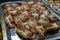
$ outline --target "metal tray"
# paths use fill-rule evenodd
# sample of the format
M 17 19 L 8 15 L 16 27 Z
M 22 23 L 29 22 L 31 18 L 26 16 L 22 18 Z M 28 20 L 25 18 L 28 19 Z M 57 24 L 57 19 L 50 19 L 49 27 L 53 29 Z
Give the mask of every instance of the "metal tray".
M 0 6 L 0 14 L 2 14 L 2 28 L 3 32 L 2 30 L 3 38 L 3 40 L 7 40 L 12 38 L 9 37 L 10 34 L 8 29 L 5 24 L 3 15 L 4 15 L 1 8 L 1 4 Z
M 60 12 L 56 11 L 53 7 L 51 7 L 49 3 L 48 3 L 44 0 L 41 1 L 46 5 L 53 11 L 59 16 L 60 16 Z
M 4 4 L 10 4 L 16 2 L 22 2 L 20 1 L 15 1 L 13 2 L 5 2 L 0 5 L 0 9 L 2 10 L 0 10 L 2 14 L 2 27 L 4 27 L 4 32 L 3 30 L 4 35 L 3 33 L 4 37 L 3 35 L 3 40 L 22 40 L 22 39 L 18 37 L 18 36 L 15 32 L 15 28 L 9 29 L 8 28 L 6 24 L 5 23 L 4 18 L 4 14 L 3 10 L 1 6 Z M 59 29 L 58 33 L 51 35 L 47 35 L 45 40 L 55 40 L 59 38 L 60 38 L 60 31 Z M 54 14 L 56 13 L 51 10 L 45 5 L 47 8 L 52 14 L 52 15 L 56 15 L 56 16 L 58 19 L 59 21 L 60 19 L 58 15 Z

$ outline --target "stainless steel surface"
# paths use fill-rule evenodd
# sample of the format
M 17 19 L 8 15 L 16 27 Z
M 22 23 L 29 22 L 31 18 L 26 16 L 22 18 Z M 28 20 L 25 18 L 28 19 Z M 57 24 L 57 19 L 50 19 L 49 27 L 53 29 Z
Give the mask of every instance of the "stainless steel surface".
M 3 40 L 8 40 L 9 39 L 10 40 L 9 34 L 10 35 L 9 31 L 5 24 L 4 17 L 4 12 L 3 12 L 0 4 L 0 14 L 2 14 L 2 28 L 3 32 L 2 30 L 3 36 Z
M 2 28 L 4 29 L 2 33 L 3 33 L 3 40 L 7 40 L 7 37 L 6 30 L 3 18 L 3 15 L 2 18 Z M 2 14 L 2 13 L 1 10 L 2 12 L 1 8 L 1 4 L 0 6 L 0 14 Z
M 7 26 L 4 21 L 4 15 L 3 10 L 1 10 L 2 16 L 2 27 L 4 27 L 3 35 L 4 34 L 3 40 L 22 40 L 22 39 L 18 37 L 19 36 L 15 33 L 15 29 L 17 28 L 10 29 L 10 31 L 7 27 Z M 45 37 L 48 37 L 44 40 L 55 40 L 59 38 L 60 38 L 60 31 L 57 33 L 52 35 L 48 35 Z M 47 9 L 54 15 L 56 15 L 56 16 L 60 21 L 60 17 L 58 15 L 54 14 L 56 13 L 51 10 L 50 9 L 50 8 Z M 1 4 L 1 5 L 6 4 L 10 4 L 15 2 L 19 2 L 20 1 L 15 1 L 13 2 L 6 2 Z M 46 4 L 45 6 L 47 7 Z M 1 7 L 1 9 L 2 9 L 2 8 Z M 9 39 L 9 37 L 10 37 L 10 38 Z

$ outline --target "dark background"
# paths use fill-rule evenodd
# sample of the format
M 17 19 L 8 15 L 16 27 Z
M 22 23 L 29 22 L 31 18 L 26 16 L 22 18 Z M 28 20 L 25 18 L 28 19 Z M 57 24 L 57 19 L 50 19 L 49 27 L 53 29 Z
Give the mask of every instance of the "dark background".
M 0 3 L 11 1 L 28 1 L 26 0 L 0 0 Z

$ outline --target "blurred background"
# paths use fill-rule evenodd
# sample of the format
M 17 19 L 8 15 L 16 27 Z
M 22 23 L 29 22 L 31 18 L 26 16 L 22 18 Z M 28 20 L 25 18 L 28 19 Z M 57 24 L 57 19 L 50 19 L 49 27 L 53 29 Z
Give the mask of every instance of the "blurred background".
M 29 1 L 27 0 L 0 0 L 0 3 L 11 1 Z M 32 0 L 34 1 L 39 1 L 37 0 Z M 30 1 L 31 1 L 31 0 L 30 0 Z
M 9 1 L 28 1 L 26 0 L 0 0 L 0 4 L 1 3 Z

